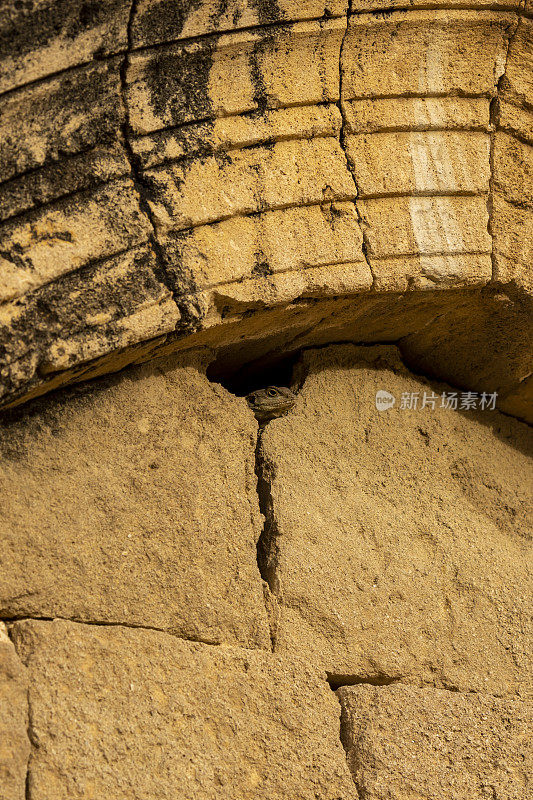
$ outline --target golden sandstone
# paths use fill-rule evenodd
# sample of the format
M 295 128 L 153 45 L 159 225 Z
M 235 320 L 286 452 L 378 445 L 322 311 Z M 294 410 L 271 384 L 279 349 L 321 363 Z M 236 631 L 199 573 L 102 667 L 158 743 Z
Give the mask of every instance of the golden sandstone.
M 154 0 L 5 0 L 0 13 L 0 800 L 526 800 L 531 783 L 531 573 L 533 414 L 533 127 L 533 0 Z M 245 398 L 268 386 L 290 388 L 290 404 L 259 427 Z

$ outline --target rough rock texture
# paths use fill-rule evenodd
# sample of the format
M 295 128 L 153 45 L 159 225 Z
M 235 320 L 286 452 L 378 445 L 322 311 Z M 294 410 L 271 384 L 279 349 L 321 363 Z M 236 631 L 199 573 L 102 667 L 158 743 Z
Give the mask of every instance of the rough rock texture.
M 260 454 L 263 481 L 261 498 L 269 518 L 262 546 L 262 571 L 281 607 L 277 628 L 276 653 L 299 652 L 327 670 L 333 683 L 400 679 L 406 682 L 505 695 L 529 692 L 532 631 L 530 622 L 532 501 L 529 477 L 533 438 L 531 429 L 494 411 L 478 412 L 440 408 L 442 394 L 451 388 L 429 384 L 407 373 L 394 348 L 341 346 L 306 352 L 302 368 L 305 379 L 295 407 L 288 416 L 271 422 L 263 433 Z M 397 403 L 387 411 L 377 411 L 375 401 L 378 389 L 393 393 Z M 417 396 L 418 410 L 400 407 L 412 392 Z
M 338 734 L 340 708 L 324 679 L 302 662 L 279 658 L 265 652 L 189 643 L 160 632 L 101 626 L 90 626 L 62 621 L 48 622 L 23 621 L 13 625 L 13 638 L 31 677 L 30 702 L 33 735 L 38 742 L 29 773 L 29 800 L 62 800 L 142 797 L 146 800 L 164 797 L 208 799 L 263 798 L 267 800 L 356 800 L 357 793 L 349 774 Z
M 0 622 L 0 800 L 25 800 L 26 772 L 28 758 L 30 750 L 30 744 L 27 733 L 28 724 L 27 679 L 26 671 L 16 653 L 13 645 L 7 635 L 7 631 L 4 624 Z
M 405 367 L 464 389 L 496 393 L 499 409 L 533 423 L 533 134 L 533 0 L 44 0 L 3 0 L 0 15 L 0 407 L 16 405 L 53 389 L 135 365 L 124 377 L 104 379 L 2 415 L 0 423 L 0 612 L 31 675 L 27 709 L 26 676 L 9 640 L 0 633 L 0 800 L 217 799 L 250 800 L 385 800 L 522 800 L 529 791 L 519 754 L 531 658 L 530 429 L 493 411 L 434 409 L 402 410 L 401 393 L 451 392 L 408 373 Z M 246 402 L 208 379 L 242 393 L 285 371 L 299 350 L 316 347 L 302 358 L 297 407 L 260 434 Z M 326 670 L 332 687 L 364 681 L 380 685 L 339 690 L 346 718 L 342 733 L 355 781 L 350 778 L 339 738 L 339 705 L 324 680 Z M 395 408 L 379 413 L 373 402 L 380 387 L 397 395 Z M 328 346 L 335 342 L 397 343 L 396 350 Z
M 533 765 L 533 751 L 530 732 L 533 721 L 533 706 L 518 700 L 504 700 L 481 694 L 459 694 L 428 688 L 421 690 L 407 686 L 395 685 L 379 687 L 363 686 L 343 687 L 337 692 L 343 709 L 341 735 L 347 754 L 348 762 L 361 796 L 369 800 L 441 800 L 448 797 L 457 800 L 522 800 L 530 794 Z
M 209 384 L 194 358 L 189 364 L 171 363 L 164 369 L 140 368 L 121 381 L 109 381 L 94 389 L 35 408 L 32 414 L 3 425 L 0 431 L 0 494 L 2 498 L 0 585 L 0 609 L 3 617 L 42 616 L 146 626 L 169 630 L 194 640 L 236 642 L 251 646 L 270 646 L 255 546 L 261 528 L 254 474 L 255 421 L 244 400 L 230 396 L 222 387 Z
M 413 360 L 429 358 L 438 376 L 470 388 L 498 389 L 506 411 L 530 420 L 531 344 L 524 335 L 523 318 L 531 326 L 531 10 L 518 0 L 447 3 L 403 3 L 380 0 L 194 0 L 21 3 L 8 0 L 0 13 L 0 90 L 4 109 L 0 153 L 0 402 L 5 405 L 167 350 L 206 343 L 240 362 L 293 349 L 305 328 L 309 345 L 318 343 L 336 326 L 338 339 L 349 339 L 350 318 L 362 319 L 381 293 L 391 341 L 413 335 L 447 312 L 458 291 L 469 312 L 448 320 L 448 336 L 413 344 Z M 479 305 L 493 309 L 502 290 L 513 305 L 504 334 L 494 313 L 488 329 L 477 324 Z M 485 353 L 485 366 L 477 364 L 468 347 L 458 350 L 453 335 L 461 327 Z M 377 325 L 358 332 L 357 341 L 379 341 Z M 351 311 L 343 330 L 337 316 L 348 302 Z M 124 303 L 115 301 L 126 282 Z M 263 313 L 273 311 L 273 329 Z M 294 305 L 307 319 L 295 318 Z

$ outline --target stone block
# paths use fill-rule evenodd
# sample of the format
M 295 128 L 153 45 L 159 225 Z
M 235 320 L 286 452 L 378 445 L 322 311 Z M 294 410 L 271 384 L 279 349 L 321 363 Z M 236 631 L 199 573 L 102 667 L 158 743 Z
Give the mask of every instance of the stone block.
M 418 131 L 427 130 L 489 130 L 489 98 L 481 97 L 466 98 L 460 97 L 395 97 L 347 101 L 343 103 L 347 122 L 345 131 L 352 134 L 408 130 Z
M 4 223 L 0 229 L 3 240 L 2 252 L 0 256 L 0 302 L 14 299 L 53 280 L 99 259 L 103 259 L 146 242 L 152 229 L 145 214 L 141 211 L 138 195 L 131 179 L 123 179 L 105 185 L 93 191 L 82 192 L 47 205 Z
M 8 637 L 4 623 L 0 622 L 0 800 L 26 800 L 26 771 L 30 748 L 30 744 L 27 733 L 28 725 L 28 683 L 26 670 L 17 655 L 13 645 Z
M 529 294 L 533 294 L 533 276 L 531 270 L 531 266 L 533 255 L 533 209 L 514 205 L 496 193 L 493 201 L 492 218 L 492 231 L 494 239 L 495 269 L 494 279 L 500 282 L 506 283 L 513 281 L 524 289 Z
M 45 375 L 73 368 L 109 353 L 172 331 L 181 317 L 168 289 L 155 278 L 156 261 L 153 252 L 144 246 L 67 275 L 0 307 L 0 341 L 3 353 L 0 368 L 0 395 L 28 388 Z
M 360 197 L 394 194 L 414 195 L 418 193 L 478 193 L 487 192 L 489 187 L 490 167 L 489 163 L 490 141 L 488 134 L 468 131 L 462 132 L 432 131 L 428 132 L 382 132 L 347 136 L 346 149 L 353 170 Z
M 29 800 L 106 800 L 127 800 L 136 795 L 148 800 L 170 797 L 186 800 L 234 800 L 239 797 L 260 800 L 357 800 L 356 792 L 339 738 L 339 705 L 327 685 L 307 664 L 258 651 L 195 644 L 155 631 L 55 622 L 26 621 L 14 624 L 13 637 L 31 676 L 30 703 L 33 730 L 39 743 L 30 765 Z
M 175 125 L 280 106 L 313 104 L 337 100 L 339 95 L 338 63 L 341 43 L 346 24 L 344 19 L 333 19 L 325 22 L 303 22 L 290 25 L 268 27 L 263 30 L 238 32 L 182 44 L 178 43 L 132 54 L 129 60 L 127 95 L 131 121 L 135 133 L 147 133 Z
M 149 201 L 162 243 L 166 233 L 219 221 L 232 217 L 290 206 L 318 203 L 334 199 L 343 200 L 355 197 L 356 189 L 338 140 L 329 137 L 312 140 L 281 141 L 268 146 L 238 150 L 183 164 L 179 162 L 145 173 L 149 186 Z
M 423 10 L 409 11 L 399 10 L 389 15 L 359 14 L 351 16 L 342 59 L 344 100 L 396 95 L 455 94 L 491 95 L 495 93 L 498 80 L 504 69 L 507 45 L 511 30 L 516 24 L 516 14 L 481 10 Z
M 34 0 L 29 3 L 5 2 L 0 10 L 0 38 L 3 44 L 0 61 L 0 93 L 78 65 L 119 52 L 127 47 L 127 29 L 131 0 L 107 0 L 103 3 L 89 3 L 84 0 Z
M 133 138 L 131 144 L 144 169 L 148 169 L 172 162 L 187 162 L 193 158 L 204 159 L 208 155 L 263 145 L 271 145 L 277 141 L 330 137 L 339 138 L 342 121 L 340 110 L 336 105 L 327 104 L 322 106 L 306 106 L 294 108 L 268 109 L 263 114 L 223 117 L 203 123 L 192 123 L 177 128 Z
M 501 695 L 530 692 L 530 652 L 532 636 L 529 608 L 531 581 L 528 564 L 532 501 L 528 477 L 533 434 L 527 426 L 490 410 L 461 410 L 462 394 L 456 393 L 457 409 L 441 407 L 443 391 L 447 403 L 450 387 L 431 385 L 409 374 L 390 347 L 360 348 L 346 345 L 306 352 L 298 380 L 303 383 L 294 409 L 285 417 L 270 422 L 263 433 L 261 457 L 271 500 L 270 539 L 259 562 L 281 607 L 275 650 L 281 654 L 296 653 L 325 668 L 334 684 L 362 681 L 385 683 L 392 680 Z M 386 411 L 376 409 L 376 393 L 381 390 L 390 393 L 396 402 Z
M 341 734 L 354 780 L 362 796 L 371 800 L 439 800 L 444 797 L 456 800 L 484 800 L 494 796 L 500 800 L 522 800 L 527 796 L 533 762 L 530 732 L 533 721 L 533 707 L 519 700 L 506 700 L 476 693 L 464 694 L 428 688 L 420 689 L 397 684 L 378 687 L 366 685 L 343 687 L 337 691 L 343 711 Z
M 533 112 L 516 106 L 504 101 L 500 101 L 499 105 L 498 124 L 498 129 L 512 135 L 516 136 L 522 141 L 529 144 L 533 144 Z
M 378 259 L 396 256 L 435 255 L 449 255 L 469 253 L 490 253 L 492 244 L 487 228 L 488 222 L 486 197 L 464 196 L 432 196 L 397 197 L 357 200 L 362 219 L 363 229 L 366 234 L 370 255 Z
M 505 82 L 503 87 L 504 95 L 508 92 L 517 100 L 530 106 L 533 102 L 533 19 L 521 17 L 515 34 L 510 44 L 505 75 Z
M 169 5 L 167 0 L 139 0 L 132 24 L 132 36 L 134 46 L 145 46 L 184 38 L 269 24 L 310 19 L 330 18 L 345 15 L 347 11 L 348 0 L 278 0 L 274 3 L 258 3 L 253 0 L 229 0 L 222 5 L 216 0 L 209 0 L 191 4 Z
M 260 278 L 279 273 L 300 272 L 313 268 L 364 261 L 362 250 L 362 236 L 353 203 L 329 203 L 323 205 L 297 207 L 257 214 L 244 218 L 240 217 L 182 232 L 166 241 L 170 264 L 178 264 L 191 275 L 197 288 L 201 290 L 223 284 L 239 282 L 247 278 Z
M 74 190 L 68 175 L 68 159 L 80 154 L 85 155 L 97 146 L 122 153 L 122 147 L 118 142 L 123 115 L 120 91 L 120 59 L 116 58 L 83 67 L 16 91 L 2 98 L 2 120 L 0 124 L 0 181 L 5 181 L 48 164 L 61 162 L 64 170 L 57 176 L 55 195 Z M 2 186 L 0 190 L 3 195 L 7 187 Z M 45 183 L 46 174 L 40 180 Z
M 533 210 L 533 146 L 522 141 L 516 137 L 498 131 L 494 138 L 494 187 L 496 191 L 502 194 L 506 201 L 525 210 L 527 208 Z
M 1 527 L 3 552 L 0 569 L 0 612 L 3 617 L 59 617 L 99 623 L 112 623 L 165 629 L 194 640 L 269 647 L 269 638 L 256 555 L 256 543 L 261 527 L 254 469 L 255 420 L 243 399 L 231 396 L 222 387 L 208 383 L 197 360 L 136 369 L 123 376 L 37 407 L 31 415 L 5 423 L 1 431 L 0 495 L 4 498 Z

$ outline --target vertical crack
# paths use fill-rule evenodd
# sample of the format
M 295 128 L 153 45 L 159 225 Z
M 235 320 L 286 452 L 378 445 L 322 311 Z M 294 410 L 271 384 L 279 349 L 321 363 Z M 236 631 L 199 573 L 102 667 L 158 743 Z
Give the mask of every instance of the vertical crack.
M 356 197 L 360 196 L 354 169 L 349 157 L 347 149 L 346 142 L 348 123 L 343 96 L 343 71 L 344 51 L 349 29 L 349 21 L 352 14 L 352 0 L 348 0 L 348 6 L 346 16 L 346 28 L 343 35 L 339 52 L 339 99 L 337 105 L 341 115 L 341 125 L 339 135 L 339 142 L 345 158 L 348 171 L 352 178 L 355 187 Z M 353 203 L 359 225 L 362 235 L 362 250 L 364 257 L 373 279 L 373 287 L 375 284 L 375 277 L 369 257 L 370 249 L 367 235 L 365 230 L 366 224 L 363 219 L 357 204 L 357 199 Z
M 257 477 L 257 491 L 260 511 L 264 519 L 263 528 L 257 542 L 257 564 L 263 582 L 265 601 L 270 632 L 272 651 L 275 650 L 280 609 L 281 591 L 278 568 L 279 564 L 279 548 L 277 542 L 278 531 L 274 515 L 273 502 L 271 489 L 274 472 L 273 465 L 265 459 L 262 444 L 262 437 L 265 426 L 259 426 L 255 455 L 255 473 Z
M 344 750 L 348 769 L 350 775 L 356 788 L 359 800 L 364 800 L 368 796 L 365 788 L 358 779 L 352 767 L 350 755 L 353 748 L 352 738 L 350 728 L 350 720 L 349 715 L 342 702 L 341 698 L 337 692 L 335 687 L 330 682 L 330 687 L 334 693 L 340 707 L 339 728 L 339 736 L 341 744 Z
M 132 179 L 139 198 L 139 205 L 141 210 L 145 215 L 152 229 L 149 238 L 149 243 L 155 256 L 156 263 L 153 271 L 157 279 L 166 287 L 179 310 L 181 317 L 178 325 L 183 332 L 191 332 L 197 329 L 201 312 L 194 295 L 194 288 L 192 280 L 184 275 L 180 279 L 183 291 L 177 292 L 175 283 L 168 271 L 166 258 L 157 234 L 157 225 L 149 202 L 150 186 L 144 174 L 140 157 L 134 152 L 131 142 L 133 131 L 127 94 L 127 75 L 130 64 L 130 55 L 134 48 L 133 43 L 133 23 L 136 16 L 139 0 L 132 0 L 127 26 L 127 49 L 120 68 L 121 97 L 124 111 L 124 120 L 121 125 L 121 130 L 124 147 L 130 166 Z
M 489 111 L 489 126 L 490 136 L 489 159 L 489 189 L 487 199 L 487 208 L 488 218 L 487 229 L 491 239 L 492 282 L 497 282 L 497 272 L 496 255 L 494 245 L 494 201 L 495 179 L 495 141 L 500 119 L 500 97 L 506 83 L 507 70 L 511 46 L 520 24 L 521 14 L 525 7 L 525 0 L 520 0 L 516 13 L 516 22 L 511 25 L 506 50 L 503 70 L 496 85 L 495 93 L 490 102 Z

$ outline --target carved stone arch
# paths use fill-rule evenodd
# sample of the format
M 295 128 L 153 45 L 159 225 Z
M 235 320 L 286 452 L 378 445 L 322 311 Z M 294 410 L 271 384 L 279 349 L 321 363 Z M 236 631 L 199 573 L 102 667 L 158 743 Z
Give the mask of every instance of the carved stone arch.
M 9 405 L 74 380 L 85 379 L 170 350 L 205 345 L 217 349 L 219 370 L 234 370 L 245 363 L 309 345 L 338 341 L 398 342 L 410 365 L 466 388 L 499 392 L 501 409 L 530 420 L 531 375 L 532 87 L 532 5 L 515 0 L 448 3 L 369 0 L 346 0 L 179 0 L 111 0 L 105 3 L 39 1 L 33 4 L 6 2 L 0 14 L 4 53 L 0 68 L 3 136 L 0 146 L 0 315 L 2 404 Z

